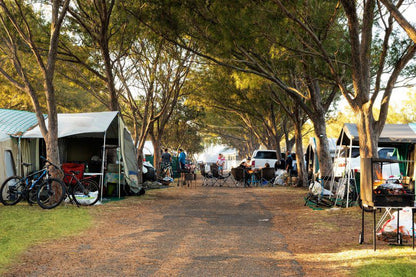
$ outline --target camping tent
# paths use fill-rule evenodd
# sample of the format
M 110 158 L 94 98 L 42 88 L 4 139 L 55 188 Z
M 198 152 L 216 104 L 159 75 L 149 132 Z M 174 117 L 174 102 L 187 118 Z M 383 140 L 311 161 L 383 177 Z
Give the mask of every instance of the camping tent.
M 402 144 L 416 144 L 416 123 L 411 123 L 409 124 L 385 124 L 382 132 L 379 138 L 379 147 L 388 146 L 396 146 Z M 343 127 L 337 141 L 337 145 L 359 145 L 358 134 L 358 130 L 356 124 L 346 123 Z
M 386 124 L 383 129 L 379 137 L 379 147 L 395 147 L 398 151 L 397 155 L 399 160 L 416 160 L 416 153 L 415 149 L 416 141 L 416 123 L 410 123 L 408 124 Z M 359 138 L 357 126 L 351 123 L 345 123 L 337 140 L 337 145 L 345 145 L 350 147 L 359 145 Z M 409 163 L 400 163 L 400 171 L 404 173 L 407 176 L 411 176 L 414 180 L 416 177 L 416 168 L 413 162 Z M 349 170 L 348 174 L 352 174 Z M 350 179 L 351 175 L 347 177 Z M 368 177 L 364 178 L 368 180 Z M 363 174 L 368 174 L 364 172 Z
M 412 150 L 414 150 L 414 145 L 416 145 L 416 123 L 411 123 L 407 124 L 386 124 L 383 129 L 380 135 L 378 147 L 388 147 L 388 146 L 397 148 L 398 152 L 398 156 L 399 160 L 416 160 L 416 152 Z M 358 130 L 356 125 L 351 123 L 346 123 L 343 127 L 337 141 L 337 145 L 355 146 L 359 146 L 358 134 Z M 405 164 L 401 164 L 401 171 L 408 175 L 408 169 L 404 170 Z M 416 169 L 415 167 L 413 175 L 416 175 Z
M 13 175 L 21 174 L 20 170 L 21 170 L 20 166 L 16 166 L 21 164 L 19 154 L 19 138 L 13 138 L 12 135 L 19 135 L 37 123 L 37 119 L 35 113 L 23 111 L 4 109 L 0 109 L 0 182 Z
M 102 188 L 106 169 L 117 167 L 119 174 L 121 169 L 121 164 L 123 164 L 124 177 L 130 188 L 135 194 L 141 190 L 137 183 L 138 166 L 134 144 L 130 134 L 117 111 L 110 111 L 108 112 L 78 113 L 68 114 L 58 114 L 58 134 L 60 153 L 60 162 L 86 162 L 89 166 L 90 174 L 101 175 L 100 184 Z M 39 140 L 43 138 L 38 125 L 25 133 L 22 137 L 30 142 L 32 140 Z M 36 159 L 36 155 L 28 154 L 30 150 L 23 149 L 23 155 L 30 160 Z M 118 191 L 120 197 L 120 178 Z M 41 142 L 39 147 L 42 148 L 42 142 Z M 38 150 L 42 153 L 42 149 Z

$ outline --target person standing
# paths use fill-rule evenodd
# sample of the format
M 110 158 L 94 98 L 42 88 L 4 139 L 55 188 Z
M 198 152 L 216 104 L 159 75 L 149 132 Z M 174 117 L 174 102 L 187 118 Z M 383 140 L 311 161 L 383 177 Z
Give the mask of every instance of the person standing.
M 180 147 L 179 152 L 178 159 L 179 165 L 180 175 L 181 173 L 181 178 L 183 181 L 183 185 L 185 185 L 185 174 L 186 170 L 185 166 L 186 162 L 186 155 L 184 151 Z M 179 184 L 178 185 L 179 187 Z
M 170 167 L 171 165 L 172 158 L 170 152 L 169 154 L 167 147 L 166 149 L 165 147 L 164 152 L 161 156 L 161 164 L 162 170 L 164 170 Z M 166 172 L 166 176 L 164 177 L 171 177 L 170 174 L 170 170 L 167 170 Z
M 286 170 L 288 174 L 289 181 L 289 185 L 292 185 L 292 181 L 291 174 L 292 176 L 293 163 L 292 165 L 293 160 L 289 151 L 287 151 L 286 154 L 286 162 L 285 160 L 286 166 Z
M 289 151 L 287 151 L 286 154 L 286 159 L 285 163 L 286 165 L 286 170 L 288 174 L 289 172 L 289 177 L 293 168 L 293 164 L 292 163 L 293 161 L 291 155 Z
M 225 158 L 222 153 L 220 153 L 217 159 L 217 160 L 216 164 L 218 165 L 218 169 L 221 175 L 223 175 L 223 171 L 225 164 Z

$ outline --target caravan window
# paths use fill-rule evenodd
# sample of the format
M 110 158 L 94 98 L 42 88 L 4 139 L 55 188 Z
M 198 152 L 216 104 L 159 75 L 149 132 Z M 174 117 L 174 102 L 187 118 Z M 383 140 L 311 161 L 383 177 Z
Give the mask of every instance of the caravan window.
M 9 150 L 5 150 L 4 156 L 5 158 L 5 162 L 6 176 L 8 177 L 16 175 L 15 169 L 15 165 L 12 152 Z

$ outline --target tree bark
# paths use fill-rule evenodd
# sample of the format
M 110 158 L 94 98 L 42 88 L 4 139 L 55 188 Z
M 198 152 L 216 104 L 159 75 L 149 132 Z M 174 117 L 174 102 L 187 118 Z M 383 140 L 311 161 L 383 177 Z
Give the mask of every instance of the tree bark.
M 304 155 L 302 143 L 302 131 L 301 131 L 303 123 L 302 119 L 300 117 L 300 111 L 296 109 L 294 112 L 294 116 L 293 119 L 295 130 L 294 129 L 295 146 L 296 160 L 298 176 L 297 186 L 301 187 L 307 184 L 307 174 L 305 170 Z
M 314 129 L 316 140 L 316 148 L 318 159 L 321 177 L 327 176 L 331 176 L 332 162 L 331 153 L 330 155 L 328 139 L 326 131 L 326 126 L 325 119 L 321 117 L 317 117 L 312 120 L 313 121 Z

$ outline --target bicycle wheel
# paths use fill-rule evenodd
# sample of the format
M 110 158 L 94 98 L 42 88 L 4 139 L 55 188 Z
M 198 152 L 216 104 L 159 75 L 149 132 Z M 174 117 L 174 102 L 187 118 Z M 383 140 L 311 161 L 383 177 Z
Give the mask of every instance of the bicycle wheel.
M 21 201 L 22 197 L 22 193 L 25 187 L 25 183 L 21 180 L 22 178 L 18 176 L 11 176 L 5 180 L 1 186 L 0 192 L 0 201 L 5 205 L 14 205 Z
M 87 206 L 93 205 L 98 201 L 100 194 L 100 190 L 99 186 L 94 180 L 90 179 L 83 179 L 78 182 L 74 185 L 72 193 L 73 198 L 77 204 Z
M 29 204 L 33 204 L 37 203 L 37 191 L 38 187 L 34 187 L 36 188 L 33 188 L 27 192 L 27 200 Z
M 37 193 L 37 202 L 39 206 L 45 209 L 50 209 L 54 208 L 60 204 L 63 200 L 65 196 L 65 184 L 61 180 L 53 178 L 49 178 L 45 180 L 40 186 Z

